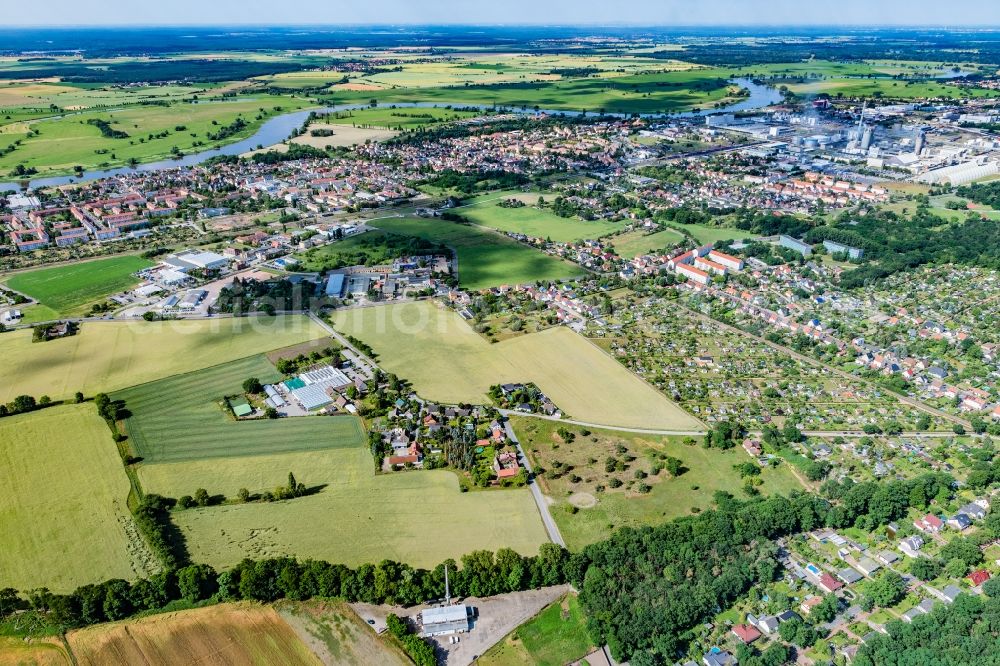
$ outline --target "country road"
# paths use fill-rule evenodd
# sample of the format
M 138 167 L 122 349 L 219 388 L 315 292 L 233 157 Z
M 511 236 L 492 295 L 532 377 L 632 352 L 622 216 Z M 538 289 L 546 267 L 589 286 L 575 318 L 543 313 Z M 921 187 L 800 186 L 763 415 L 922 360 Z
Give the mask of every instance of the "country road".
M 539 414 L 526 413 L 513 410 L 498 410 L 505 416 L 513 416 L 539 419 L 584 427 L 630 433 L 669 436 L 686 436 L 699 437 L 708 433 L 704 430 L 667 430 L 636 428 L 600 424 Z M 802 430 L 804 435 L 812 437 L 860 437 L 869 435 L 861 430 Z M 899 436 L 922 438 L 947 438 L 957 436 L 951 431 L 903 431 Z M 757 430 L 748 430 L 751 435 L 760 435 L 761 431 Z
M 505 420 L 505 428 L 507 436 L 515 445 L 528 473 L 529 480 L 528 484 L 550 540 L 555 544 L 565 547 L 565 542 L 552 516 L 546 499 L 534 478 L 530 462 L 512 428 L 509 420 Z

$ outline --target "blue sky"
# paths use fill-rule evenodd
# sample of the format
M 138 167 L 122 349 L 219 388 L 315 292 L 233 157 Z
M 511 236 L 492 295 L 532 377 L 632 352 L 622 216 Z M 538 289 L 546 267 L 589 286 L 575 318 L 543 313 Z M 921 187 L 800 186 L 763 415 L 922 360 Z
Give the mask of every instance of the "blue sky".
M 834 2 L 811 0 L 167 0 L 40 0 L 33 2 L 7 0 L 2 14 L 5 27 L 21 25 L 69 25 L 326 24 L 389 23 L 430 24 L 456 23 L 461 24 L 623 24 L 656 25 L 887 25 L 1000 26 L 1000 3 L 995 0 L 838 0 Z

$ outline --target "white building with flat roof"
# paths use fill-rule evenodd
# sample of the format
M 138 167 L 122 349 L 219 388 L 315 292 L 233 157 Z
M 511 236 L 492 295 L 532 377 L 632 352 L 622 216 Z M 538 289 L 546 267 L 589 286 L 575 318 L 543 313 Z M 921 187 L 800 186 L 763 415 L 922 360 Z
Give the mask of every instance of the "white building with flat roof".
M 427 609 L 421 612 L 420 617 L 422 630 L 421 635 L 425 637 L 464 633 L 471 629 L 471 608 L 464 604 L 452 605 Z

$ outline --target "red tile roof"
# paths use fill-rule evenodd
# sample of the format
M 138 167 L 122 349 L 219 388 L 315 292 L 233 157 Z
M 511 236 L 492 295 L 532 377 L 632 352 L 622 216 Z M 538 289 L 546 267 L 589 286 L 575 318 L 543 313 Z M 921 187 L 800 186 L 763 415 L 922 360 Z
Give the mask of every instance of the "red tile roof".
M 751 643 L 761 637 L 761 633 L 757 629 L 749 625 L 743 624 L 733 626 L 732 633 L 734 634 L 743 642 L 747 644 Z
M 823 573 L 820 579 L 820 585 L 829 592 L 832 592 L 843 587 L 843 584 L 828 573 Z
M 991 578 L 990 574 L 985 569 L 980 569 L 971 573 L 967 577 L 973 586 L 978 587 Z

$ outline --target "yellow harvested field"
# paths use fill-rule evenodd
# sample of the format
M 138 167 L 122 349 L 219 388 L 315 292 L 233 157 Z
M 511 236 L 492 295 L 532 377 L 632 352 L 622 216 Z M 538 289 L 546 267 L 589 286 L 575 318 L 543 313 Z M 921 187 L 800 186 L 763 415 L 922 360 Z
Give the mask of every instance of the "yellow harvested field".
M 389 559 L 431 569 L 446 558 L 458 558 L 472 550 L 509 547 L 525 555 L 533 555 L 548 538 L 529 490 L 525 488 L 461 493 L 456 474 L 441 469 L 375 475 L 370 452 L 365 448 L 213 460 L 211 466 L 199 462 L 143 466 L 143 483 L 148 492 L 167 493 L 191 492 L 200 483 L 211 493 L 230 491 L 244 478 L 249 489 L 256 480 L 274 488 L 292 471 L 306 486 L 323 486 L 318 493 L 288 501 L 223 505 L 175 512 L 172 518 L 184 535 L 192 561 L 208 563 L 219 569 L 233 566 L 247 556 L 254 559 L 283 556 L 318 559 L 354 566 Z
M 19 84 L 0 86 L 0 107 L 8 107 L 41 105 L 44 100 L 46 107 L 49 101 L 48 97 L 61 94 L 72 89 L 62 86 L 39 83 L 29 83 L 25 84 Z
M 491 385 L 510 382 L 533 382 L 567 415 L 576 420 L 610 426 L 668 429 L 697 429 L 702 427 L 698 421 L 583 337 L 562 326 L 490 344 L 454 312 L 429 301 L 335 312 L 333 323 L 341 331 L 358 337 L 373 347 L 383 368 L 411 381 L 421 397 L 448 403 L 488 403 L 487 392 Z
M 24 639 L 12 637 L 1 637 L 0 642 L 0 666 L 68 666 L 72 663 L 65 650 L 57 638 Z
M 31 331 L 26 329 L 0 334 L 0 402 L 8 402 L 18 395 L 49 396 L 53 399 L 71 398 L 77 390 L 90 397 L 97 392 L 108 392 L 322 337 L 327 333 L 305 316 L 281 316 L 261 319 L 246 318 L 151 322 L 139 321 L 117 322 L 85 322 L 76 336 L 33 344 Z
M 366 83 L 361 83 L 352 81 L 353 82 L 335 84 L 329 89 L 334 90 L 363 91 L 367 91 L 380 90 L 384 89 L 384 86 Z
M 68 633 L 67 641 L 79 666 L 131 666 L 135 664 L 196 664 L 200 666 L 285 665 L 320 665 L 320 661 L 273 608 L 248 603 L 220 605 L 152 616 L 135 621 L 99 625 Z
M 0 586 L 27 590 L 45 586 L 57 592 L 67 592 L 82 584 L 99 582 L 111 578 L 134 579 L 154 573 L 159 565 L 142 540 L 126 505 L 130 486 L 110 432 L 92 403 L 52 407 L 0 420 L 0 544 Z

